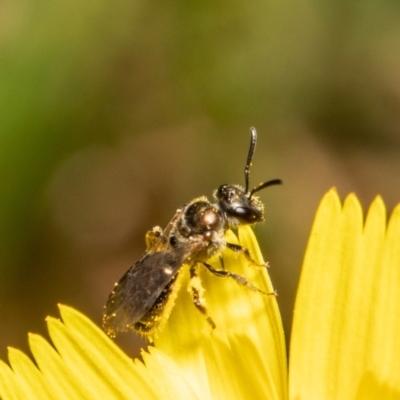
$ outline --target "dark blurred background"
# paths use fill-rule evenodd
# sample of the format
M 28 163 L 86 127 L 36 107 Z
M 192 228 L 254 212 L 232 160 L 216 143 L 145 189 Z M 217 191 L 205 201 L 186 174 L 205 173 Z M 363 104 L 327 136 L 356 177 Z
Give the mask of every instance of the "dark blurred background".
M 390 210 L 400 199 L 400 1 L 256 1 L 170 2 L 163 4 L 135 1 L 1 1 L 0 10 L 0 357 L 5 359 L 7 344 L 27 351 L 27 331 L 46 334 L 45 315 L 58 316 L 57 303 L 72 305 L 100 324 L 102 308 L 114 283 L 144 251 L 144 233 L 155 224 L 166 225 L 178 206 L 200 195 L 209 195 L 222 183 L 243 183 L 243 170 L 247 152 L 250 126 L 257 127 L 259 139 L 251 177 L 253 184 L 272 178 L 282 178 L 285 186 L 269 188 L 260 194 L 266 205 L 266 223 L 255 229 L 262 249 L 271 266 L 270 273 L 277 291 L 288 337 L 295 293 L 305 247 L 317 204 L 328 189 L 335 185 L 342 197 L 354 190 L 366 208 L 379 192 Z M 133 334 L 123 335 L 120 341 L 132 355 L 138 350 Z

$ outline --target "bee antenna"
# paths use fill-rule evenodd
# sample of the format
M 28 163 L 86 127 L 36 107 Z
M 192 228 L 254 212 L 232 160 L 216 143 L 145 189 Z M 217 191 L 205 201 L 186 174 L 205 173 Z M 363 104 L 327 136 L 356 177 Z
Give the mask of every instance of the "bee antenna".
M 245 173 L 245 193 L 248 193 L 249 187 L 249 173 L 256 145 L 257 137 L 257 133 L 255 128 L 251 126 L 250 130 L 251 136 L 250 145 L 248 153 L 247 160 L 244 173 Z
M 252 196 L 252 195 L 257 192 L 265 188 L 270 186 L 282 184 L 284 182 L 280 179 L 275 179 L 262 183 L 251 190 L 249 197 L 250 200 Z

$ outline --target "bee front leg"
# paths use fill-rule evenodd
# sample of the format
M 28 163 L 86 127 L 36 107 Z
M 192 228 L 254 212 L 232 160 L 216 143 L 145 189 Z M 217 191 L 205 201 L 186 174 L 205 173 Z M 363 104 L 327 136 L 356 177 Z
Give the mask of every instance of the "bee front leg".
M 155 226 L 146 233 L 145 238 L 146 246 L 148 250 L 155 242 L 160 236 L 162 233 L 162 228 L 159 226 Z
M 196 263 L 190 267 L 190 273 L 189 290 L 192 294 L 192 298 L 194 306 L 205 316 L 207 321 L 214 330 L 216 326 L 212 319 L 208 314 L 205 302 L 204 296 L 204 289 L 202 285 L 199 277 L 196 270 Z

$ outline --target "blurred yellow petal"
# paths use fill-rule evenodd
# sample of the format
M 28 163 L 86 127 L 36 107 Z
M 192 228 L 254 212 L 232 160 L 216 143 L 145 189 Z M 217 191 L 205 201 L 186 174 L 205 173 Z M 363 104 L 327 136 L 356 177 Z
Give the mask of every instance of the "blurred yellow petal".
M 213 276 L 205 268 L 200 266 L 200 276 L 204 289 L 208 312 L 217 327 L 212 329 L 204 316 L 194 307 L 191 295 L 187 290 L 188 270 L 184 268 L 179 277 L 180 288 L 173 311 L 164 329 L 155 339 L 155 346 L 175 360 L 189 381 L 193 382 L 199 395 L 203 399 L 227 398 L 232 399 L 254 398 L 287 399 L 286 356 L 283 329 L 275 296 L 266 296 L 237 283 L 233 279 Z M 274 292 L 265 267 L 253 266 L 243 255 L 238 256 L 228 249 L 223 254 L 223 264 L 226 270 L 242 275 L 253 285 L 269 293 Z M 262 256 L 253 232 L 250 227 L 240 227 L 239 232 L 241 245 L 249 249 L 252 256 L 257 263 L 263 264 Z M 209 263 L 218 269 L 222 267 L 217 257 Z M 239 243 L 235 235 L 230 232 L 228 239 L 230 243 Z
M 354 194 L 347 197 L 342 209 L 336 190 L 331 190 L 323 199 L 315 219 L 305 257 L 296 301 L 291 343 L 290 370 L 290 399 L 363 399 L 400 398 L 400 342 L 399 338 L 400 324 L 399 312 L 400 308 L 400 206 L 394 210 L 387 230 L 384 204 L 379 196 L 371 206 L 364 226 L 361 206 Z

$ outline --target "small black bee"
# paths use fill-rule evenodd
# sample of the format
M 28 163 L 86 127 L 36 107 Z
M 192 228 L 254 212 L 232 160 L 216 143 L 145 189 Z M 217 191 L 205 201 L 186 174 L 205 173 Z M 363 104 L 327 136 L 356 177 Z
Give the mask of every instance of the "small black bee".
M 249 172 L 256 145 L 257 135 L 255 128 L 250 128 L 251 137 L 245 170 L 245 190 L 237 185 L 222 184 L 213 194 L 217 201 L 213 204 L 204 196 L 195 199 L 179 208 L 164 230 L 157 226 L 146 234 L 147 249 L 143 256 L 130 268 L 115 286 L 109 297 L 103 313 L 103 328 L 109 336 L 115 337 L 117 333 L 132 329 L 144 335 L 151 337 L 162 319 L 164 308 L 173 290 L 178 275 L 184 263 L 189 265 L 191 282 L 197 278 L 197 265 L 201 264 L 217 277 L 229 277 L 253 290 L 269 295 L 275 293 L 266 293 L 249 283 L 243 276 L 221 269 L 216 269 L 206 262 L 214 255 L 219 254 L 226 248 L 243 253 L 250 262 L 254 263 L 247 249 L 239 245 L 225 242 L 226 230 L 246 224 L 254 224 L 264 220 L 264 205 L 254 194 L 264 188 L 283 183 L 279 178 L 265 182 L 249 191 Z M 212 328 L 217 327 L 208 314 L 198 285 L 190 284 L 194 306 L 204 315 Z

